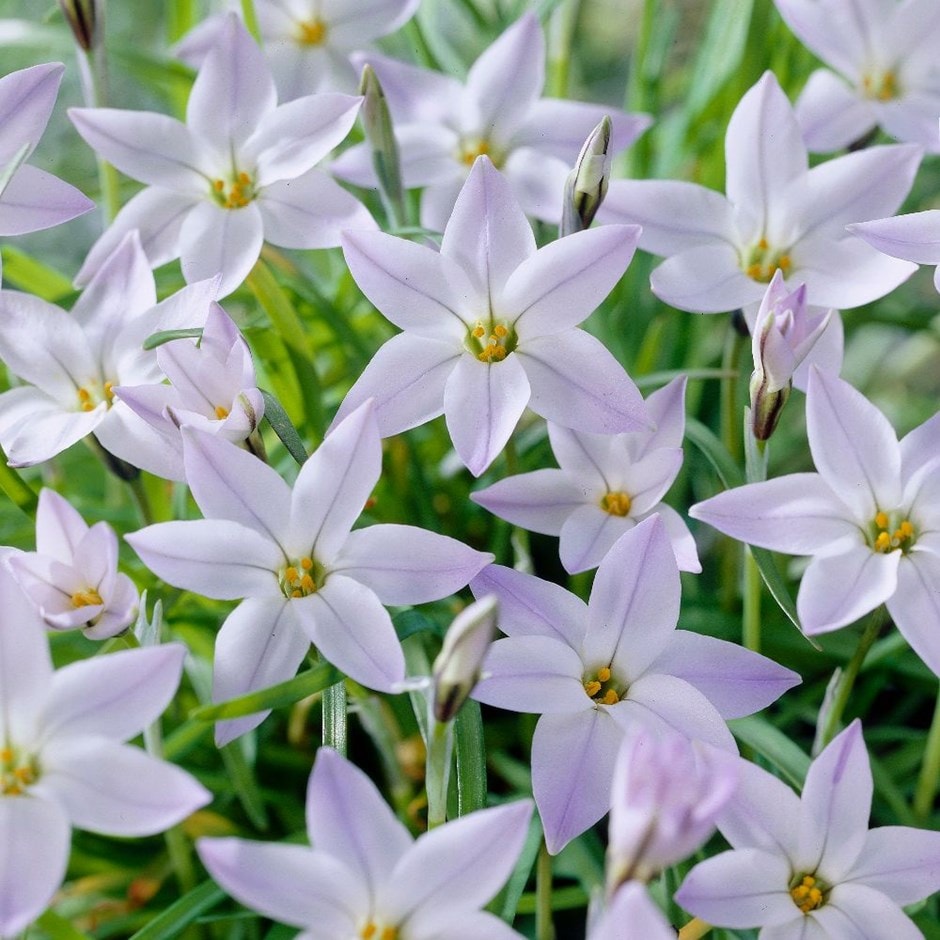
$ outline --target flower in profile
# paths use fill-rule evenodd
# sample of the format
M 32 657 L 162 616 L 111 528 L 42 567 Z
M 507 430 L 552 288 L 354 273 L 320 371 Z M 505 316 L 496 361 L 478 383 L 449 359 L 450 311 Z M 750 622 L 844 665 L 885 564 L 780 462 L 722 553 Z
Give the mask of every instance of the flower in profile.
M 263 241 L 287 248 L 324 248 L 338 245 L 340 230 L 376 227 L 365 207 L 315 166 L 346 136 L 355 121 L 361 98 L 337 94 L 305 97 L 278 107 L 273 78 L 260 50 L 235 14 L 229 14 L 219 37 L 198 74 L 189 98 L 186 124 L 161 114 L 113 109 L 70 109 L 69 114 L 78 132 L 103 158 L 148 187 L 127 203 L 91 251 L 75 282 L 84 285 L 128 230 L 137 229 L 152 268 L 179 257 L 188 283 L 221 274 L 220 296 L 226 296 L 241 284 L 259 257 Z
M 774 0 L 781 16 L 801 41 L 831 68 L 818 69 L 811 75 L 796 104 L 796 113 L 807 145 L 812 152 L 827 152 L 840 149 L 864 138 L 879 126 L 896 139 L 938 150 L 937 118 L 940 113 L 940 9 L 932 0 L 863 4 L 848 0 Z
M 53 490 L 44 489 L 40 493 L 36 517 L 36 551 L 11 554 L 8 558 L 10 570 L 49 627 L 55 630 L 82 628 L 85 635 L 92 639 L 105 639 L 120 633 L 135 620 L 139 593 L 128 576 L 118 571 L 118 543 L 114 530 L 104 521 L 89 527 L 69 502 Z
M 515 196 L 527 215 L 552 223 L 561 221 L 564 184 L 586 138 L 606 114 L 612 121 L 610 151 L 615 154 L 630 144 L 650 125 L 649 116 L 628 114 L 598 105 L 541 97 L 545 79 L 545 42 L 536 14 L 527 12 L 486 50 L 470 68 L 465 85 L 453 78 L 373 54 L 358 55 L 356 62 L 373 67 L 387 96 L 400 146 L 404 185 L 409 188 L 422 187 L 421 225 L 438 232 L 444 229 L 467 174 L 478 156 L 485 155 L 504 173 Z M 374 186 L 376 182 L 368 146 L 357 146 L 343 153 L 332 166 L 337 176 L 359 186 Z
M 935 587 L 940 581 L 940 416 L 935 416 L 899 440 L 885 416 L 848 382 L 814 368 L 810 377 L 806 405 L 809 445 L 818 473 L 797 473 L 729 490 L 692 507 L 689 514 L 738 540 L 777 551 L 812 556 L 800 586 L 796 605 L 803 630 L 809 635 L 830 632 L 853 622 L 884 602 L 896 626 L 928 667 L 940 676 L 940 633 L 934 628 L 940 616 L 940 598 Z
M 522 940 L 497 916 L 480 910 L 509 877 L 523 848 L 531 812 L 529 800 L 476 811 L 413 839 L 363 772 L 333 750 L 319 748 L 307 791 L 307 832 L 313 847 L 255 842 L 238 839 L 200 839 L 196 849 L 213 878 L 237 900 L 275 920 L 302 929 L 305 940 L 336 940 L 342 938 L 381 940 Z
M 727 196 L 688 181 L 613 180 L 597 218 L 607 222 L 630 222 L 642 225 L 639 247 L 668 259 L 652 272 L 651 287 L 658 297 L 679 309 L 710 313 L 727 311 L 758 303 L 777 269 L 785 279 L 805 283 L 812 304 L 840 309 L 855 307 L 882 297 L 903 282 L 914 270 L 912 265 L 880 255 L 845 232 L 846 224 L 884 216 L 897 210 L 908 193 L 921 160 L 922 148 L 912 144 L 871 147 L 809 168 L 807 152 L 794 111 L 773 74 L 768 72 L 744 95 L 732 115 L 725 138 Z
M 644 886 L 636 882 L 630 882 L 621 887 L 598 915 L 592 918 L 589 927 L 588 940 L 610 940 L 615 937 L 621 937 L 625 940 L 675 940 L 676 932 L 653 902 Z M 630 933 L 623 933 L 626 924 Z
M 709 923 L 734 928 L 759 927 L 762 940 L 800 940 L 811 937 L 821 940 L 916 940 L 923 936 L 901 908 L 940 890 L 940 833 L 899 825 L 868 830 L 873 788 L 872 775 L 859 721 L 854 722 L 831 742 L 810 765 L 801 798 L 777 778 L 753 764 L 741 761 L 741 777 L 735 798 L 724 808 L 718 827 L 734 849 L 697 864 L 676 893 L 676 902 Z
M 157 364 L 171 384 L 153 384 L 134 386 L 115 386 L 114 396 L 161 434 L 165 446 L 161 453 L 161 465 L 145 468 L 167 479 L 184 481 L 183 448 L 180 426 L 184 425 L 219 434 L 235 444 L 244 441 L 256 430 L 264 413 L 264 400 L 258 388 L 250 350 L 237 327 L 219 304 L 212 303 L 198 344 L 184 338 L 173 340 L 158 347 L 156 353 Z
M 370 402 L 335 427 L 301 469 L 292 490 L 272 467 L 220 436 L 183 427 L 185 476 L 205 519 L 160 523 L 126 536 L 146 565 L 167 583 L 220 600 L 246 598 L 224 621 L 215 646 L 213 700 L 222 701 L 291 678 L 313 642 L 324 657 L 359 683 L 389 692 L 404 678 L 404 657 L 385 604 L 416 604 L 443 598 L 465 586 L 492 558 L 452 539 L 412 526 L 382 524 L 351 531 L 381 474 L 381 444 Z M 270 711 L 219 723 L 215 736 L 220 746 L 258 725 Z
M 420 0 L 334 0 L 326 4 L 319 0 L 255 0 L 255 11 L 265 57 L 273 75 L 281 100 L 288 101 L 307 95 L 327 91 L 353 92 L 357 85 L 358 71 L 351 58 L 352 51 L 362 49 L 376 39 L 395 32 L 414 15 Z M 193 30 L 175 47 L 177 56 L 194 67 L 200 67 L 224 28 L 225 16 L 210 16 Z
M 622 535 L 598 567 L 588 605 L 559 586 L 500 566 L 490 566 L 470 584 L 475 594 L 494 593 L 500 601 L 500 629 L 509 636 L 494 643 L 484 664 L 484 675 L 473 694 L 478 701 L 515 711 L 541 713 L 532 742 L 532 783 L 549 850 L 554 854 L 609 811 L 616 758 L 626 729 L 644 728 L 661 737 L 677 732 L 733 753 L 737 749 L 724 719 L 744 716 L 767 706 L 800 680 L 796 674 L 761 656 L 729 642 L 676 629 L 680 596 L 679 570 L 662 521 L 654 515 Z
M 164 464 L 165 446 L 161 437 L 113 394 L 116 386 L 154 383 L 163 379 L 154 350 L 143 350 L 143 341 L 153 332 L 203 325 L 217 289 L 217 277 L 190 285 L 158 304 L 153 276 L 135 230 L 125 236 L 95 274 L 69 313 L 33 295 L 5 290 L 0 294 L 0 357 L 11 372 L 27 383 L 0 394 L 0 441 L 12 466 L 28 466 L 47 460 L 92 433 L 104 449 L 135 466 L 158 470 Z
M 642 398 L 631 379 L 602 343 L 577 326 L 595 309 L 621 277 L 633 255 L 638 235 L 636 226 L 612 226 L 576 233 L 536 251 L 533 232 L 506 179 L 485 156 L 478 159 L 464 186 L 445 230 L 440 252 L 379 232 L 347 232 L 343 238 L 346 261 L 362 291 L 390 321 L 405 331 L 387 342 L 378 352 L 340 406 L 338 420 L 372 397 L 381 434 L 385 437 L 419 425 L 443 413 L 458 456 L 474 475 L 480 475 L 502 450 L 527 405 L 550 421 L 600 434 L 649 428 Z
M 143 650 L 129 650 L 83 660 L 53 672 L 44 625 L 35 608 L 6 570 L 0 570 L 0 601 L 3 611 L 0 638 L 0 838 L 0 936 L 18 936 L 46 907 L 64 878 L 69 855 L 71 826 L 110 836 L 142 836 L 162 832 L 210 801 L 211 795 L 186 772 L 125 743 L 159 718 L 178 687 L 186 650 L 176 643 Z
M 44 171 L 24 163 L 35 148 L 45 129 L 55 103 L 64 68 L 61 63 L 47 63 L 13 72 L 0 78 L 0 202 L 0 235 L 19 235 L 52 227 L 70 220 L 94 208 L 94 203 L 72 186 Z
M 940 208 L 848 225 L 847 229 L 884 254 L 921 265 L 936 265 L 933 284 L 940 293 Z
M 805 284 L 790 292 L 785 285 L 782 273 L 778 270 L 774 275 L 759 308 L 752 332 L 752 353 L 754 368 L 750 381 L 750 401 L 753 433 L 758 440 L 770 439 L 789 394 L 796 371 L 817 346 L 834 315 L 834 311 L 812 312 L 807 305 Z
M 552 449 L 561 469 L 543 469 L 511 476 L 471 495 L 472 499 L 499 517 L 531 531 L 560 537 L 560 558 L 567 572 L 576 573 L 596 567 L 620 536 L 648 516 L 659 514 L 669 535 L 680 570 L 701 571 L 694 540 L 680 514 L 660 501 L 681 469 L 685 417 L 684 398 L 686 381 L 683 375 L 646 398 L 647 412 L 656 423 L 657 431 L 638 431 L 604 435 L 588 433 L 549 422 L 548 431 Z

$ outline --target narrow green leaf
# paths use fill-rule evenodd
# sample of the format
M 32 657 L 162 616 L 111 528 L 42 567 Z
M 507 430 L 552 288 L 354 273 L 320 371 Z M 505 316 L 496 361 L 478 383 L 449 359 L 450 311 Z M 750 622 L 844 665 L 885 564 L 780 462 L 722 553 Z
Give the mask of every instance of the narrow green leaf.
M 331 664 L 324 662 L 290 679 L 267 688 L 228 700 L 224 702 L 197 708 L 191 712 L 190 718 L 202 721 L 215 721 L 241 717 L 262 711 L 291 705 L 334 684 L 343 678 L 341 673 Z
M 75 293 L 72 283 L 63 275 L 48 265 L 32 257 L 19 249 L 9 245 L 3 245 L 3 276 L 4 286 L 16 288 L 50 302 L 57 302 Z
M 749 548 L 763 580 L 771 595 L 785 615 L 801 633 L 810 645 L 818 650 L 822 649 L 817 642 L 802 632 L 796 606 L 785 580 L 777 566 L 773 554 L 767 549 L 751 546 Z
M 454 745 L 456 761 L 456 776 L 458 817 L 485 807 L 487 792 L 486 753 L 480 704 L 472 699 L 465 702 L 456 717 L 454 727 Z
M 730 728 L 736 737 L 770 762 L 791 783 L 801 789 L 810 763 L 810 758 L 790 737 L 761 717 L 752 715 L 744 718 L 734 719 L 728 722 Z
M 15 470 L 7 465 L 7 459 L 5 453 L 0 448 L 0 488 L 18 508 L 31 518 L 34 518 L 38 503 L 38 496 L 33 490 L 20 476 Z
M 216 906 L 226 895 L 213 881 L 206 881 L 185 895 L 149 922 L 145 927 L 133 934 L 130 940 L 169 940 L 178 936 L 201 915 Z
M 68 920 L 49 909 L 36 920 L 36 925 L 47 934 L 50 940 L 91 940 L 89 935 L 76 929 Z
M 244 810 L 255 827 L 262 831 L 267 829 L 268 823 L 264 800 L 252 764 L 248 761 L 245 751 L 245 738 L 240 738 L 222 747 L 220 751 L 228 778 Z
M 507 923 L 512 924 L 517 912 L 520 902 L 536 861 L 542 840 L 542 829 L 536 814 L 531 823 L 525 843 L 512 875 L 506 885 L 488 906 L 490 910 L 496 913 Z
M 729 489 L 742 485 L 744 481 L 743 473 L 736 463 L 727 449 L 717 436 L 705 425 L 696 419 L 689 417 L 686 421 L 686 430 L 685 435 L 702 453 L 712 466 L 725 488 Z
M 203 332 L 202 328 L 186 328 L 182 329 L 159 331 L 148 336 L 143 343 L 143 349 L 147 350 L 151 350 L 174 340 L 186 338 L 201 338 Z
M 260 390 L 265 404 L 265 418 L 290 455 L 298 464 L 303 465 L 308 456 L 300 435 L 279 400 L 271 392 Z
M 696 59 L 689 93 L 685 100 L 685 111 L 690 119 L 699 115 L 737 70 L 744 54 L 754 0 L 716 0 L 705 28 L 705 35 Z

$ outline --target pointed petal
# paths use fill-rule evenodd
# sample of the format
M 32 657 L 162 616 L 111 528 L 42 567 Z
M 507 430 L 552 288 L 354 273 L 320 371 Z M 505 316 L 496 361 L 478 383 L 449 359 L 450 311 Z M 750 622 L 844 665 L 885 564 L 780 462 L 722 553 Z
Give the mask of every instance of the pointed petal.
M 242 144 L 277 103 L 277 96 L 270 70 L 260 49 L 237 16 L 232 12 L 227 17 L 218 37 L 199 71 L 187 103 L 187 122 L 194 132 L 226 153 Z
M 178 688 L 186 649 L 180 644 L 170 643 L 144 649 L 127 650 L 72 663 L 56 672 L 48 689 L 48 699 L 42 731 L 45 740 L 95 734 L 120 742 L 127 741 L 157 720 L 169 703 Z
M 869 30 L 873 24 L 872 18 L 866 15 L 866 8 L 872 9 L 867 0 L 861 4 L 851 3 L 829 3 L 822 5 L 816 0 L 778 0 L 778 10 L 790 28 L 808 48 L 823 60 L 851 79 L 855 79 L 869 54 L 871 43 Z
M 444 387 L 444 410 L 448 431 L 461 460 L 476 477 L 482 474 L 504 448 L 529 400 L 530 394 L 529 381 L 519 355 L 511 353 L 503 362 L 485 363 L 470 354 L 460 356 Z
M 456 921 L 439 909 L 435 911 L 423 909 L 417 914 L 408 919 L 409 934 L 416 940 L 460 940 L 518 940 L 520 935 L 496 915 L 481 911 L 460 911 Z
M 368 910 L 369 898 L 363 887 L 340 862 L 323 852 L 316 852 L 305 846 L 252 842 L 236 838 L 210 839 L 202 838 L 197 843 L 198 855 L 214 880 L 227 892 L 243 904 L 277 921 L 296 927 L 308 927 L 313 924 L 333 936 L 354 936 L 359 921 Z
M 553 469 L 543 469 L 509 477 L 471 495 L 472 500 L 501 518 L 530 531 L 557 536 L 569 515 L 583 505 L 584 499 L 579 487 L 562 471 Z
M 714 313 L 732 310 L 761 300 L 764 292 L 762 285 L 746 276 L 741 269 L 736 249 L 727 244 L 709 244 L 692 248 L 670 257 L 652 272 L 650 283 L 652 291 L 665 302 L 679 309 L 693 312 Z
M 685 428 L 685 396 L 687 381 L 686 375 L 680 375 L 661 388 L 651 393 L 645 400 L 649 415 L 656 425 L 656 430 L 645 441 L 639 456 L 659 448 L 681 448 L 684 442 Z
M 540 335 L 558 333 L 578 325 L 601 304 L 623 275 L 634 254 L 640 230 L 638 226 L 610 225 L 575 233 L 549 244 L 524 261 L 510 276 L 498 301 L 498 307 L 510 317 L 521 342 Z
M 479 552 L 457 540 L 413 526 L 384 524 L 370 526 L 350 533 L 331 569 L 359 582 L 376 593 L 383 604 L 394 605 L 419 604 L 449 596 L 467 585 L 493 558 L 492 554 Z
M 83 736 L 76 740 L 56 739 L 43 749 L 41 787 L 60 798 L 74 826 L 106 835 L 125 836 L 152 835 L 166 830 L 211 801 L 212 795 L 190 775 L 172 764 L 152 757 L 138 748 L 96 738 Z
M 314 169 L 295 179 L 273 183 L 265 188 L 258 198 L 258 207 L 263 221 L 265 239 L 272 244 L 290 248 L 326 248 L 338 246 L 341 242 L 341 233 L 347 230 L 374 230 L 376 225 L 371 215 L 362 203 L 320 170 Z
M 599 340 L 586 332 L 577 328 L 550 335 L 530 338 L 516 350 L 516 356 L 522 362 L 531 387 L 530 408 L 548 420 L 592 433 L 605 434 L 651 429 L 642 397 L 631 379 L 613 356 Z
M 854 224 L 848 227 L 849 231 L 862 238 L 873 247 L 887 255 L 921 264 L 940 264 L 940 208 Z
M 125 402 L 119 400 L 109 410 L 95 430 L 95 435 L 100 445 L 110 453 L 132 465 L 168 480 L 185 481 L 183 461 L 182 442 L 176 435 L 170 444 L 167 436 L 151 426 Z M 168 422 L 168 430 L 176 431 L 175 426 Z
M 579 480 L 587 488 L 598 491 L 598 498 L 613 487 L 609 478 L 612 474 L 613 467 L 617 462 L 612 453 L 616 438 L 608 434 L 597 434 L 587 433 L 582 430 L 548 422 L 548 432 L 553 452 L 559 464 L 569 477 Z
M 404 656 L 389 615 L 373 592 L 358 582 L 339 574 L 330 574 L 325 585 L 314 594 L 301 600 L 298 614 L 300 625 L 325 658 L 356 681 L 378 691 L 391 691 L 404 677 Z
M 560 640 L 574 649 L 580 648 L 586 627 L 588 610 L 586 604 L 578 597 L 556 584 L 498 565 L 490 565 L 471 582 L 471 589 L 477 599 L 494 592 L 499 598 L 499 629 L 510 636 L 549 636 Z
M 0 422 L 20 413 L 27 407 L 33 407 L 32 414 L 19 419 L 3 428 L 3 446 L 10 466 L 15 467 L 31 466 L 49 459 L 93 432 L 106 415 L 105 405 L 101 404 L 90 412 L 76 411 L 63 411 L 60 405 L 36 389 L 13 389 L 5 395 L 4 406 L 16 405 L 0 417 Z M 21 391 L 25 393 L 14 398 L 13 393 Z
M 0 934 L 11 937 L 20 935 L 46 908 L 65 877 L 71 842 L 71 829 L 67 815 L 58 802 L 26 795 L 16 799 L 0 799 Z
M 826 932 L 827 937 L 857 937 L 864 940 L 921 940 L 923 933 L 898 906 L 888 901 L 882 893 L 859 884 L 838 884 L 832 890 L 827 903 L 812 915 Z
M 818 69 L 811 74 L 796 103 L 795 110 L 807 148 L 813 153 L 829 153 L 843 148 L 862 138 L 876 126 L 876 117 L 872 105 L 856 94 L 843 79 L 827 69 Z
M 789 893 L 790 865 L 787 859 L 759 849 L 744 849 L 717 855 L 699 864 L 689 873 L 676 895 L 676 902 L 705 921 L 731 927 L 762 927 L 783 924 L 804 916 L 795 905 Z
M 782 552 L 805 555 L 814 554 L 840 539 L 861 541 L 856 523 L 845 506 L 819 474 L 797 473 L 732 489 L 692 506 L 689 515 L 740 541 Z
M 404 333 L 393 337 L 380 348 L 349 392 L 340 407 L 334 420 L 334 425 L 343 420 L 368 400 L 372 399 L 376 422 L 381 436 L 386 437 L 425 423 L 443 414 L 445 384 L 463 350 L 455 345 Z
M 610 181 L 608 192 L 598 213 L 599 221 L 639 224 L 642 229 L 639 241 L 640 247 L 654 254 L 668 256 L 693 248 L 724 243 L 734 248 L 735 238 L 731 205 L 723 194 L 693 183 L 667 180 L 618 180 Z
M 533 792 L 543 824 L 549 853 L 556 854 L 569 842 L 595 823 L 608 811 L 615 759 L 624 735 L 605 708 L 597 708 L 573 713 L 542 715 L 536 727 L 532 744 L 532 776 Z
M 288 530 L 291 495 L 289 487 L 271 467 L 241 448 L 215 435 L 185 427 L 182 431 L 187 479 L 197 503 L 207 519 L 232 521 L 252 529 L 269 541 L 279 545 L 284 540 Z
M 528 216 L 553 225 L 558 225 L 561 219 L 565 181 L 570 171 L 569 164 L 551 155 L 547 155 L 532 147 L 516 147 L 509 155 L 501 169 L 524 213 Z
M 940 676 L 940 639 L 936 627 L 940 613 L 940 558 L 934 552 L 916 549 L 908 555 L 901 558 L 897 568 L 897 588 L 893 595 L 887 599 L 888 610 L 898 629 L 917 654 L 934 673 Z
M 6 165 L 16 154 L 24 143 L 29 143 L 32 149 L 37 144 L 45 129 L 54 106 L 65 67 L 60 63 L 45 63 L 9 73 L 0 79 L 0 125 L 3 129 L 3 140 L 0 144 L 0 164 Z
M 493 298 L 498 297 L 512 272 L 527 258 L 536 252 L 533 232 L 507 181 L 487 157 L 479 157 L 475 163 L 460 192 L 445 230 L 440 254 L 457 262 L 467 273 L 478 296 Z
M 616 892 L 598 921 L 593 924 L 590 936 L 596 938 L 615 936 L 622 925 L 631 924 L 630 929 L 645 940 L 671 940 L 676 933 L 651 899 L 644 886 L 637 882 L 629 882 Z
M 391 811 L 373 782 L 363 771 L 331 749 L 325 747 L 319 749 L 307 789 L 306 805 L 307 831 L 315 850 L 338 860 L 356 876 L 352 881 L 363 883 L 371 900 L 388 879 L 394 867 L 411 848 L 413 839 Z
M 107 108 L 73 108 L 68 111 L 70 119 L 81 136 L 97 153 L 128 176 L 142 182 L 195 196 L 208 195 L 211 183 L 202 167 L 195 141 L 188 127 L 170 116 L 157 113 Z
M 94 208 L 94 203 L 73 186 L 42 170 L 25 164 L 19 168 L 3 190 L 0 200 L 0 235 L 19 235 L 52 227 L 68 221 Z
M 271 598 L 282 597 L 276 573 L 286 562 L 284 554 L 275 542 L 240 523 L 217 519 L 159 523 L 142 529 L 125 537 L 150 570 L 159 577 L 177 587 L 218 599 L 239 599 L 247 596 Z
M 526 839 L 532 810 L 531 800 L 523 800 L 500 806 L 479 810 L 422 835 L 396 865 L 385 891 L 379 893 L 376 903 L 377 909 L 387 912 L 390 922 L 403 924 L 403 932 L 410 933 L 407 926 L 409 918 L 446 907 L 451 911 L 476 910 L 492 898 L 511 874 Z
M 580 506 L 568 515 L 561 529 L 559 551 L 561 562 L 567 572 L 574 574 L 593 569 L 598 566 L 620 537 L 635 526 L 636 520 L 629 516 L 618 516 L 607 512 L 596 503 Z
M 639 678 L 665 648 L 674 633 L 679 611 L 679 577 L 672 549 L 661 521 L 654 517 L 640 524 L 623 535 L 605 557 L 596 575 L 590 598 L 588 628 L 583 647 L 583 660 L 590 666 L 608 666 L 631 682 Z
M 433 232 L 442 232 L 446 236 L 445 230 L 450 224 L 458 198 L 463 188 L 464 178 L 456 166 L 457 173 L 448 178 L 437 179 L 425 187 L 421 197 L 419 221 L 422 227 Z M 462 265 L 471 276 L 478 291 L 486 289 L 486 282 L 476 273 L 475 264 L 472 253 L 468 251 L 471 256 L 469 265 Z M 455 235 L 451 240 L 451 247 L 446 253 L 452 257 L 456 254 L 452 242 L 461 240 Z M 463 228 L 470 229 L 474 219 L 460 222 Z M 514 263 L 509 266 L 507 274 L 518 265 Z M 462 237 L 465 242 L 469 236 L 469 233 Z M 536 250 L 533 242 L 532 251 Z
M 90 529 L 79 513 L 63 496 L 48 488 L 43 488 L 39 495 L 36 517 L 36 548 L 39 553 L 51 556 L 66 564 L 71 563 L 76 547 Z
M 343 239 L 344 256 L 354 278 L 366 297 L 395 325 L 423 337 L 447 342 L 456 346 L 465 340 L 468 328 L 479 314 L 480 301 L 463 269 L 451 259 L 425 246 L 378 232 L 348 232 Z
M 650 669 L 655 672 L 663 672 L 683 679 L 704 694 L 726 720 L 741 717 L 760 711 L 778 699 L 784 692 L 800 683 L 800 676 L 769 659 L 733 643 L 683 630 L 676 630 L 667 648 Z
M 861 854 L 844 877 L 844 881 L 864 885 L 882 893 L 901 906 L 912 905 L 940 889 L 940 832 L 923 830 L 902 826 L 885 826 L 868 831 Z
M 565 643 L 553 637 L 529 635 L 505 638 L 497 641 L 491 646 L 485 660 L 481 679 L 473 690 L 472 697 L 486 704 L 509 710 L 530 713 L 569 713 L 593 709 L 593 704 L 586 694 L 582 682 L 584 666 L 578 654 Z
M 367 402 L 334 427 L 320 446 L 302 467 L 295 484 L 290 509 L 290 528 L 289 547 L 301 555 L 314 551 L 321 563 L 331 563 L 352 529 L 381 474 L 381 444 L 371 403 Z

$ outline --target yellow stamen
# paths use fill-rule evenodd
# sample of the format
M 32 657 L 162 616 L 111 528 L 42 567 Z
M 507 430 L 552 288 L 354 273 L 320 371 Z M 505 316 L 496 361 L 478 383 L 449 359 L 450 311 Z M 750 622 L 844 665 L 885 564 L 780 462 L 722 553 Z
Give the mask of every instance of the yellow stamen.
M 215 407 L 214 411 L 216 416 L 220 421 L 228 417 L 230 413 L 229 410 L 224 407 L 220 405 Z
M 612 689 L 608 689 L 605 694 L 602 700 L 602 703 L 609 706 L 616 704 L 620 701 L 620 697 L 616 691 Z
M 497 324 L 494 328 L 493 333 L 497 340 L 505 337 L 508 335 L 508 331 L 507 327 L 501 324 Z
M 875 521 L 876 526 L 880 529 L 887 529 L 889 522 L 888 515 L 882 511 L 880 511 L 876 514 Z
M 874 551 L 882 553 L 889 553 L 898 549 L 905 553 L 909 551 L 915 540 L 915 528 L 909 519 L 905 518 L 898 519 L 899 513 L 889 514 L 879 509 L 873 521 L 873 528 L 870 532 L 870 544 Z
M 883 531 L 876 536 L 874 547 L 876 551 L 884 553 L 890 551 L 891 545 L 891 539 L 887 532 Z
M 99 593 L 94 588 L 89 588 L 84 590 L 78 591 L 71 595 L 71 601 L 74 607 L 79 608 L 86 606 L 102 605 L 103 601 Z
M 461 145 L 458 153 L 458 157 L 466 166 L 472 166 L 475 161 L 479 156 L 486 155 L 491 156 L 489 143 L 484 139 L 479 140 L 467 141 Z
M 309 557 L 303 557 L 300 562 L 301 567 L 306 571 L 309 571 L 313 566 L 313 560 Z
M 12 749 L 6 747 L 1 749 L 0 750 L 0 763 L 8 764 L 12 762 L 14 755 Z
M 609 681 L 611 677 L 611 670 L 607 667 L 603 667 L 598 670 L 597 676 L 598 682 L 605 683 Z
M 606 493 L 601 502 L 601 506 L 604 511 L 612 515 L 620 517 L 624 517 L 628 515 L 630 511 L 632 503 L 631 497 L 627 494 L 621 491 Z
M 302 591 L 308 594 L 315 592 L 316 586 L 312 577 L 308 574 L 304 574 L 300 580 L 300 586 Z
M 285 570 L 284 575 L 286 580 L 292 583 L 296 581 L 299 575 L 297 568 L 293 566 L 288 566 Z
M 598 680 L 593 680 L 586 683 L 584 687 L 588 696 L 592 698 L 600 692 L 602 685 Z
M 486 332 L 482 324 L 478 323 L 476 327 L 473 329 L 472 334 L 474 337 L 480 339 L 484 337 Z
M 318 19 L 303 21 L 298 24 L 298 42 L 304 45 L 308 45 L 313 46 L 322 44 L 326 37 L 328 30 L 327 25 L 322 21 Z
M 805 875 L 798 884 L 790 890 L 791 897 L 798 908 L 806 914 L 822 906 L 824 899 L 823 891 L 819 888 L 815 877 L 811 875 Z
M 212 184 L 214 190 L 220 193 L 224 190 L 225 186 L 224 180 L 220 179 L 215 179 Z

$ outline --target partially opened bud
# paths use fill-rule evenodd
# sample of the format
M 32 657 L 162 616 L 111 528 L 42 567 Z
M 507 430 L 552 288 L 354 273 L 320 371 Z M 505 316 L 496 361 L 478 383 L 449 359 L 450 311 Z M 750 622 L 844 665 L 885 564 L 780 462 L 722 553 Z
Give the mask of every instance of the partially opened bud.
M 372 148 L 373 162 L 381 194 L 390 208 L 397 214 L 400 222 L 403 208 L 403 189 L 401 175 L 399 147 L 395 137 L 387 101 L 377 75 L 367 63 L 363 68 L 359 90 L 364 99 L 360 113 L 366 138 Z
M 559 233 L 561 237 L 589 228 L 607 192 L 610 174 L 611 157 L 609 148 L 612 129 L 610 118 L 605 116 L 588 137 L 566 182 L 563 207 L 563 217 Z
M 466 608 L 456 617 L 448 631 L 441 651 L 434 663 L 432 671 L 434 716 L 437 721 L 444 723 L 453 719 L 478 682 L 483 661 L 496 633 L 498 602 L 496 595 L 487 595 Z
M 77 43 L 84 51 L 88 52 L 95 46 L 97 21 L 95 0 L 59 0 L 60 6 L 73 33 Z

